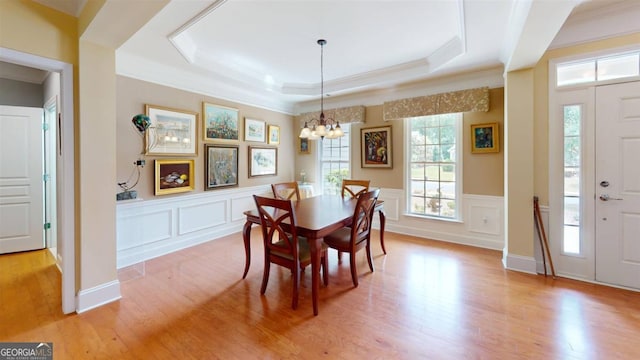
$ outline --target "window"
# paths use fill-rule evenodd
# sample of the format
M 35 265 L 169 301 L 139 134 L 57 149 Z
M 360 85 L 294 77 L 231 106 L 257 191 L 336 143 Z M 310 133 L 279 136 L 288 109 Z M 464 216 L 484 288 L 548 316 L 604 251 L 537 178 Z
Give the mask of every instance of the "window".
M 321 140 L 320 163 L 321 168 L 322 190 L 323 194 L 340 194 L 342 179 L 350 177 L 350 124 L 340 124 L 345 136 L 335 139 L 327 139 Z
M 462 114 L 458 113 L 411 118 L 407 120 L 407 151 L 409 163 L 407 167 L 409 183 L 408 188 L 408 214 L 448 219 L 459 219 L 461 180 L 460 176 L 461 162 L 459 156 L 460 125 L 462 121 Z
M 564 188 L 563 192 L 564 196 L 564 231 L 562 252 L 566 253 L 575 254 L 580 254 L 580 222 L 581 216 L 580 205 L 581 185 L 580 187 L 581 169 L 581 141 L 582 107 L 579 105 L 569 105 L 564 107 L 563 115 L 564 127 Z
M 560 86 L 575 85 L 583 83 L 603 81 L 630 77 L 634 77 L 640 75 L 640 53 L 636 52 L 632 53 L 622 54 L 585 60 L 584 61 L 563 63 L 557 65 L 556 69 L 557 75 L 556 85 Z

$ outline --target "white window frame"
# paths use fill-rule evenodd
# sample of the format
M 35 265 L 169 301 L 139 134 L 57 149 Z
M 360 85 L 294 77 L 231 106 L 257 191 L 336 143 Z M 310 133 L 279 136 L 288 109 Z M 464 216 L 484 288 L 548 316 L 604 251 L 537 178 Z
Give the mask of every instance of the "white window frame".
M 462 194 L 463 184 L 463 153 L 464 149 L 462 128 L 464 113 L 459 113 L 458 121 L 456 121 L 456 139 L 455 170 L 455 195 L 456 199 L 455 214 L 453 218 L 446 217 L 418 214 L 411 212 L 411 118 L 407 118 L 403 120 L 404 130 L 404 162 L 405 170 L 404 175 L 405 191 L 405 207 L 404 216 L 435 220 L 449 222 L 463 222 L 463 198 Z

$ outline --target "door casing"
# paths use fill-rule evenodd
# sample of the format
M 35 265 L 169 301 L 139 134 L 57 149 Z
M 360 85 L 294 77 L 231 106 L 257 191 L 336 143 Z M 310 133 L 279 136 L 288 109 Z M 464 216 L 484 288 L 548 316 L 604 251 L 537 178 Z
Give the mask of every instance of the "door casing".
M 57 224 L 57 234 L 62 274 L 62 286 L 61 290 L 62 310 L 65 314 L 75 312 L 77 308 L 75 265 L 76 261 L 75 248 L 75 161 L 74 114 L 73 64 L 21 52 L 11 49 L 0 47 L 0 61 L 5 61 L 21 65 L 60 73 L 60 119 L 57 125 L 58 143 L 56 155 L 57 173 L 57 188 L 56 192 L 58 213 Z

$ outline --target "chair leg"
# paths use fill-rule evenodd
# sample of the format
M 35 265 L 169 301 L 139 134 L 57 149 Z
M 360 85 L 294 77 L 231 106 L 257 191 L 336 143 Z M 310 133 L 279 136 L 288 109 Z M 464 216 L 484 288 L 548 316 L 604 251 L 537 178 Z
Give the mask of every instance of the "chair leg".
M 338 256 L 338 262 L 341 263 L 342 263 L 342 252 L 340 251 L 337 252 Z
M 367 240 L 367 244 L 365 249 L 369 266 L 371 272 L 374 272 L 374 266 L 372 261 L 371 246 L 371 242 Z
M 260 292 L 263 294 L 265 293 L 268 281 L 270 270 L 270 263 L 268 259 L 266 257 L 265 260 L 265 264 L 264 268 L 263 275 L 262 283 Z
M 386 214 L 384 213 L 384 209 L 379 211 L 380 229 L 380 241 L 382 250 L 385 255 L 387 254 L 384 242 L 384 237 L 386 218 Z
M 294 269 L 292 269 L 293 280 L 293 284 L 292 305 L 292 309 L 296 309 L 298 305 L 299 287 L 299 277 L 300 271 L 297 266 L 294 266 Z
M 352 278 L 352 282 L 353 280 L 354 287 L 358 287 L 358 278 L 356 266 L 356 253 L 357 252 L 353 251 L 350 254 L 350 267 Z

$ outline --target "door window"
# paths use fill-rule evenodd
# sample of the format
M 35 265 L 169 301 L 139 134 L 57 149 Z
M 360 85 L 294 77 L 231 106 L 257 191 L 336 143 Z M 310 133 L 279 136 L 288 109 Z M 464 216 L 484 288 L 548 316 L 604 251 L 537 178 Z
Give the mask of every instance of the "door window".
M 564 144 L 564 188 L 563 192 L 564 198 L 563 204 L 564 220 L 564 233 L 562 245 L 562 252 L 570 254 L 580 254 L 581 245 L 580 247 L 581 193 L 581 138 L 582 116 L 582 105 L 566 105 L 563 110 Z

